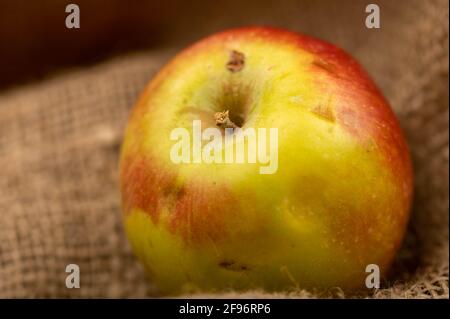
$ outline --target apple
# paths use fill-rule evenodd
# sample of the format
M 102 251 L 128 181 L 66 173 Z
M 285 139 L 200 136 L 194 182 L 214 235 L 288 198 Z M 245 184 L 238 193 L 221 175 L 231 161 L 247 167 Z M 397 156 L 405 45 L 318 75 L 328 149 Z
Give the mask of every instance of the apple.
M 270 27 L 245 27 L 217 33 L 194 44 L 177 55 L 151 80 L 131 113 L 121 150 L 120 175 L 125 229 L 133 249 L 162 295 L 173 295 L 198 291 L 210 291 L 261 289 L 268 291 L 282 291 L 299 288 L 324 289 L 339 287 L 345 291 L 365 290 L 366 266 L 374 263 L 385 277 L 402 240 L 408 220 L 412 196 L 412 168 L 408 148 L 396 118 L 387 102 L 368 75 L 352 57 L 333 45 L 301 34 Z M 217 129 L 225 137 L 225 129 L 277 129 L 277 169 L 262 175 L 259 162 L 217 162 L 194 161 L 190 141 L 203 148 L 207 143 L 204 139 L 196 142 L 193 135 L 187 140 L 188 161 L 173 161 L 174 140 L 171 135 L 178 128 L 193 134 L 195 120 L 200 122 L 203 129 Z M 217 149 L 220 158 L 227 148 L 220 144 Z

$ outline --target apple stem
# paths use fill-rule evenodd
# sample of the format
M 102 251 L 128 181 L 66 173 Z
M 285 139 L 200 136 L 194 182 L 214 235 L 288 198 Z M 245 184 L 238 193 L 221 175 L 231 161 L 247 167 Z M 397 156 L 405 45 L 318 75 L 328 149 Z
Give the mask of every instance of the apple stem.
M 239 127 L 234 123 L 233 123 L 229 117 L 229 110 L 227 110 L 222 112 L 217 112 L 214 114 L 214 118 L 217 126 L 218 126 L 225 129 L 226 128 L 231 128 L 235 129 Z

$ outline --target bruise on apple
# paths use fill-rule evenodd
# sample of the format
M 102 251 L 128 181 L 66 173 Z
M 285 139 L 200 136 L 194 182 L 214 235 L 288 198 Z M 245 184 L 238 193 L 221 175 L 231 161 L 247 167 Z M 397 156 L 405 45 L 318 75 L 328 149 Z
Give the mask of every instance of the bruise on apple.
M 336 119 L 333 106 L 331 105 L 331 101 L 328 101 L 325 105 L 321 104 L 318 105 L 311 110 L 312 113 L 324 120 L 334 123 Z
M 336 68 L 333 64 L 328 62 L 321 58 L 317 58 L 312 62 L 313 66 L 314 66 L 336 77 L 340 77 L 338 73 L 337 72 Z
M 226 65 L 227 69 L 233 73 L 242 70 L 245 64 L 245 55 L 242 53 L 238 51 L 234 50 L 232 50 L 230 54 L 230 57 L 228 62 Z
M 185 189 L 181 190 L 175 187 L 175 175 L 171 174 L 163 174 L 163 169 L 147 164 L 154 162 L 149 158 L 137 155 L 129 156 L 122 161 L 121 180 L 122 204 L 126 212 L 130 212 L 134 208 L 138 208 L 148 213 L 154 224 L 158 223 L 162 205 L 165 205 L 165 199 L 169 191 L 175 190 L 181 197 Z
M 165 221 L 170 231 L 181 236 L 186 244 L 196 244 L 216 242 L 227 238 L 227 228 L 224 220 L 235 218 L 242 212 L 236 204 L 238 201 L 231 191 L 224 186 L 211 187 L 211 185 L 196 182 L 186 183 L 179 183 L 176 174 L 169 173 L 159 166 L 154 159 L 133 154 L 123 159 L 121 172 L 122 188 L 122 202 L 125 212 L 130 212 L 135 208 L 140 209 L 147 214 L 155 225 L 161 221 L 161 213 L 165 211 L 170 212 Z M 211 201 L 209 195 L 213 196 L 215 200 Z M 223 219 L 223 215 L 229 217 Z M 229 207 L 235 208 L 230 211 Z
M 237 271 L 245 271 L 249 270 L 249 267 L 247 265 L 240 263 L 238 263 L 232 260 L 223 260 L 218 263 L 219 266 L 226 269 L 226 270 Z

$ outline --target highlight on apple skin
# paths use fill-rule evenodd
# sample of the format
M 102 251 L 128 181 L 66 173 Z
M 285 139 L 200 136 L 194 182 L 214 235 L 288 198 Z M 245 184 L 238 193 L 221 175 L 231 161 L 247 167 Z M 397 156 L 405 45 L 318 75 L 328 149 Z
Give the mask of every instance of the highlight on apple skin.
M 350 56 L 334 45 L 297 33 L 270 27 L 247 27 L 224 31 L 203 39 L 184 50 L 171 60 L 150 82 L 132 111 L 121 150 L 120 175 L 125 229 L 134 251 L 162 295 L 174 295 L 196 291 L 209 291 L 262 289 L 270 291 L 340 287 L 346 291 L 365 290 L 366 265 L 375 264 L 379 266 L 382 276 L 386 275 L 404 236 L 412 198 L 412 168 L 407 145 L 395 116 L 387 102 L 361 66 Z M 256 163 L 174 163 L 169 156 L 174 142 L 169 137 L 174 128 L 192 129 L 192 121 L 201 120 L 202 128 L 218 127 L 217 114 L 224 111 L 230 122 L 238 128 L 278 128 L 278 170 L 272 174 L 260 174 Z

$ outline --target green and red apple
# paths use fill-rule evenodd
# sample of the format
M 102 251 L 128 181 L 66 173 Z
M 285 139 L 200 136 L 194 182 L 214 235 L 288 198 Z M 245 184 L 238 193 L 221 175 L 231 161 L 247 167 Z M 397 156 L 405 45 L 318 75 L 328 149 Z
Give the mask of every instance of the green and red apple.
M 211 291 L 259 289 L 270 291 L 288 290 L 293 288 L 320 289 L 339 287 L 345 290 L 364 288 L 367 264 L 376 264 L 385 275 L 401 243 L 408 220 L 412 195 L 412 171 L 408 148 L 398 123 L 389 105 L 368 75 L 352 57 L 333 45 L 296 33 L 269 27 L 249 27 L 229 30 L 207 37 L 181 52 L 163 68 L 148 85 L 131 114 L 121 151 L 121 187 L 125 227 L 133 249 L 161 293 L 171 295 L 196 291 Z M 225 111 L 231 122 L 241 128 L 278 128 L 278 169 L 272 174 L 260 174 L 258 163 L 174 163 L 170 156 L 174 141 L 169 137 L 175 128 L 185 128 L 192 131 L 193 120 L 201 120 L 203 129 L 218 126 L 216 115 Z

